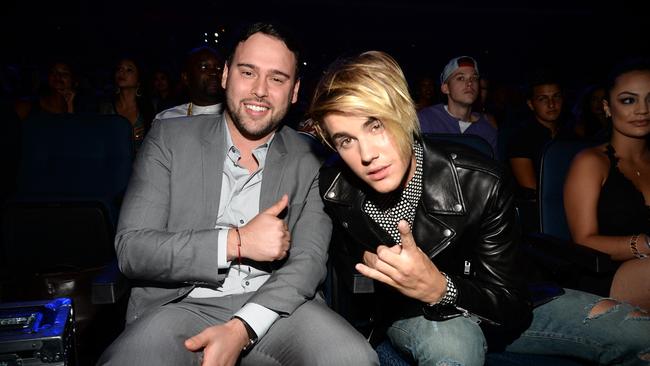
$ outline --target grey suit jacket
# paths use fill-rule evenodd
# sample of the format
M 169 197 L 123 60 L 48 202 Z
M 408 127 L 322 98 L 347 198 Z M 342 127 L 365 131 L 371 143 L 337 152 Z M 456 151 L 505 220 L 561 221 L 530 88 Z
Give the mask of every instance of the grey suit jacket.
M 133 283 L 127 313 L 128 324 L 147 311 L 186 295 L 197 283 L 216 287 L 224 280 L 224 274 L 218 274 L 217 242 L 218 230 L 214 229 L 218 212 L 226 141 L 224 116 L 219 114 L 177 118 L 156 121 L 139 151 L 121 210 L 115 243 L 120 269 Z M 331 233 L 331 221 L 323 210 L 323 204 L 318 192 L 318 171 L 321 163 L 312 153 L 309 145 L 304 138 L 288 127 L 281 127 L 277 132 L 268 150 L 262 182 L 259 206 L 260 211 L 269 207 L 287 193 L 289 197 L 288 213 L 283 218 L 288 224 L 292 237 L 289 257 L 282 263 L 276 264 L 270 278 L 249 301 L 266 307 L 284 316 L 292 313 L 296 308 L 315 295 L 316 289 L 326 276 L 327 251 Z

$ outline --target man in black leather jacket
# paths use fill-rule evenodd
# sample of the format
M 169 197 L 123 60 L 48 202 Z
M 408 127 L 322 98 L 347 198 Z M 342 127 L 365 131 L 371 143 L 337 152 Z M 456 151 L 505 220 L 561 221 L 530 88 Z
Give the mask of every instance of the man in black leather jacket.
M 644 342 L 635 341 L 648 329 L 648 322 L 627 327 L 629 339 L 620 342 L 610 329 L 617 320 L 585 312 L 588 304 L 597 302 L 597 296 L 571 290 L 535 310 L 534 318 L 517 249 L 520 239 L 510 182 L 496 163 L 467 148 L 422 139 L 415 111 L 402 70 L 391 57 L 381 52 L 371 51 L 334 64 L 317 85 L 310 112 L 317 132 L 326 144 L 338 152 L 340 160 L 327 162 L 321 170 L 320 191 L 327 211 L 334 221 L 333 254 L 335 265 L 353 265 L 358 272 L 384 285 L 377 288 L 378 322 L 387 324 L 387 335 L 394 347 L 420 365 L 439 364 L 483 365 L 487 347 L 499 348 L 518 339 L 507 348 L 512 351 L 567 355 L 605 363 L 625 361 L 635 365 Z M 605 355 L 604 350 L 612 347 L 618 351 Z

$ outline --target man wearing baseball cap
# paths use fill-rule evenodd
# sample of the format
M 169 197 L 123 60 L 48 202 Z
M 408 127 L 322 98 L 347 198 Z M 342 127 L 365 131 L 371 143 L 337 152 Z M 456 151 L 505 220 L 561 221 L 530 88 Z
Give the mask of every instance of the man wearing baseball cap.
M 441 103 L 423 109 L 418 112 L 422 133 L 436 133 L 469 134 L 477 135 L 488 141 L 496 153 L 497 131 L 484 115 L 472 111 L 472 104 L 477 100 L 480 90 L 478 65 L 474 58 L 467 56 L 460 56 L 450 60 L 444 68 L 440 76 L 441 90 L 447 97 L 447 104 Z

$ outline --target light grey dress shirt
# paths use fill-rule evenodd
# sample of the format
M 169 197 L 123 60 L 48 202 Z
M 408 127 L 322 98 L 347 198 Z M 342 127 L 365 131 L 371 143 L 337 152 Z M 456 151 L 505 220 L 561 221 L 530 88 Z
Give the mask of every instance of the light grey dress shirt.
M 217 221 L 214 227 L 219 230 L 218 245 L 219 268 L 215 269 L 215 277 L 218 271 L 227 271 L 226 278 L 220 287 L 216 289 L 204 287 L 197 287 L 190 292 L 189 297 L 221 297 L 229 295 L 254 292 L 266 282 L 270 276 L 269 272 L 244 264 L 240 264 L 236 261 L 227 262 L 227 236 L 230 228 L 244 226 L 259 213 L 259 204 L 262 180 L 267 153 L 273 137 L 253 150 L 253 154 L 258 163 L 258 168 L 254 173 L 249 173 L 248 169 L 237 164 L 241 156 L 238 149 L 234 146 L 227 124 L 224 123 L 227 150 L 224 165 Z M 276 312 L 254 303 L 247 303 L 235 314 L 245 320 L 255 331 L 258 337 L 262 337 L 279 316 Z

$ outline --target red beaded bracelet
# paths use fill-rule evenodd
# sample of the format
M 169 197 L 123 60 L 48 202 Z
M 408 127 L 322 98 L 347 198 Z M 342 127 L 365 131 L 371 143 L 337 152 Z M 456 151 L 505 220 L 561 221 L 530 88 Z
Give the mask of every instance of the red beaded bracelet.
M 241 269 L 241 248 L 242 244 L 240 232 L 238 227 L 236 227 L 234 228 L 237 234 L 238 240 L 237 250 L 238 252 L 238 264 Z

